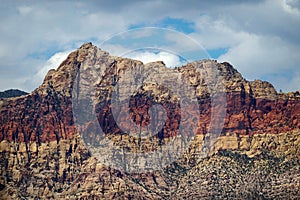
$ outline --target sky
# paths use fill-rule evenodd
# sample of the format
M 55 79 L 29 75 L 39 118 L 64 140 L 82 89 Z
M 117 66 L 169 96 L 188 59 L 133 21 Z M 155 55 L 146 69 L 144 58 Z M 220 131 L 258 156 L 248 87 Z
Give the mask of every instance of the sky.
M 111 53 L 141 60 L 145 62 L 156 60 L 162 60 L 170 67 L 178 66 L 186 62 L 206 58 L 215 59 L 221 62 L 229 62 L 248 80 L 260 79 L 271 82 L 277 90 L 290 91 L 300 90 L 300 0 L 213 0 L 207 1 L 187 0 L 183 1 L 177 0 L 170 1 L 156 0 L 147 1 L 139 0 L 127 0 L 119 1 L 115 0 L 57 1 L 6 0 L 0 3 L 0 91 L 12 88 L 17 88 L 29 92 L 38 87 L 49 69 L 56 68 L 67 56 L 70 52 L 75 50 L 85 43 L 91 41 L 100 48 Z

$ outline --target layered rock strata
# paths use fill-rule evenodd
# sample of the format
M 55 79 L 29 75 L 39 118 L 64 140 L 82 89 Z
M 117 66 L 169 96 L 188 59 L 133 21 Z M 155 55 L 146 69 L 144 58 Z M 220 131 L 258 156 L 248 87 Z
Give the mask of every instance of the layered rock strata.
M 258 80 L 252 81 L 245 80 L 240 73 L 228 63 L 219 63 L 207 60 L 191 63 L 174 70 L 184 78 L 195 91 L 197 107 L 191 107 L 184 111 L 180 109 L 179 98 L 166 87 L 153 83 L 144 84 L 131 96 L 127 110 L 129 116 L 121 113 L 117 116 L 113 115 L 111 97 L 115 86 L 129 70 L 137 69 L 151 72 L 151 76 L 162 73 L 161 79 L 168 79 L 168 74 L 164 72 L 164 64 L 160 62 L 145 64 L 139 61 L 113 56 L 88 43 L 71 53 L 56 70 L 50 70 L 46 76 L 42 85 L 30 94 L 16 98 L 0 99 L 0 150 L 1 154 L 0 195 L 4 198 L 58 198 L 87 199 L 92 198 L 143 199 L 218 198 L 297 198 L 300 194 L 300 159 L 299 149 L 300 137 L 300 92 L 288 93 L 278 93 L 270 83 Z M 126 134 L 126 128 L 130 130 L 130 124 L 126 124 L 129 119 L 122 120 L 122 116 L 127 116 L 135 123 L 144 128 L 153 120 L 148 110 L 154 105 L 159 105 L 165 109 L 166 120 L 161 129 L 146 146 L 147 151 L 153 151 L 170 141 L 178 132 L 178 127 L 185 123 L 198 126 L 197 132 L 187 151 L 177 160 L 159 171 L 130 174 L 103 164 L 97 160 L 85 146 L 75 126 L 75 122 L 81 122 L 78 115 L 73 116 L 74 96 L 79 102 L 85 100 L 76 96 L 76 83 L 80 77 L 82 82 L 91 80 L 92 86 L 88 83 L 81 85 L 88 96 L 91 88 L 96 88 L 98 92 L 96 98 L 97 121 L 106 135 L 117 146 L 129 148 L 133 151 L 139 151 L 139 142 Z M 215 90 L 220 90 L 226 95 L 225 115 L 220 136 L 215 141 L 211 154 L 204 158 L 200 156 L 204 139 L 212 129 L 210 125 L 212 113 L 212 95 Z M 220 75 L 222 88 L 219 84 L 212 86 L 214 90 L 210 90 L 209 84 L 212 73 L 208 65 L 213 62 Z M 81 128 L 88 130 L 85 136 L 95 140 L 97 133 L 93 132 L 93 122 L 82 124 Z M 183 112 L 199 112 L 199 121 L 192 118 L 182 122 Z M 95 67 L 99 76 L 94 80 L 95 74 L 87 72 L 89 66 Z M 119 126 L 118 121 L 126 122 Z M 176 80 L 169 82 L 173 84 Z

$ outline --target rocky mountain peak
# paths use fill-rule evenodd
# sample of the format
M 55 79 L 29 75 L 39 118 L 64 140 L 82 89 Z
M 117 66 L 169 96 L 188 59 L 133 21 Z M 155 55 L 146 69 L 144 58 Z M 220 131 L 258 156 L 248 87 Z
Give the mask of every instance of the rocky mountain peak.
M 95 46 L 90 42 L 83 44 L 80 48 L 73 52 L 69 54 L 65 60 L 60 64 L 56 70 L 54 69 L 49 70 L 45 78 L 43 84 L 36 91 L 44 94 L 49 87 L 62 92 L 67 96 L 71 96 L 72 85 L 74 80 L 81 65 L 84 61 L 94 63 L 101 58 L 102 55 L 108 55 L 108 53 L 101 50 Z
M 85 49 L 94 48 L 95 46 L 91 43 L 93 42 L 86 42 L 88 43 L 84 43 L 79 49 Z
M 16 98 L 0 99 L 0 198 L 7 199 L 66 199 L 70 198 L 95 199 L 178 199 L 186 198 L 203 199 L 291 199 L 299 197 L 300 107 L 300 92 L 278 93 L 270 83 L 258 80 L 248 81 L 230 64 L 207 60 L 193 62 L 174 69 L 167 69 L 162 61 L 145 64 L 139 61 L 113 56 L 90 43 L 86 43 L 67 57 L 57 69 L 48 72 L 42 85 L 30 94 Z M 91 142 L 98 146 L 104 137 L 120 149 L 137 153 L 144 149 L 155 152 L 158 158 L 164 145 L 170 144 L 182 123 L 188 128 L 193 127 L 197 128 L 186 152 L 171 164 L 154 172 L 128 173 L 101 162 L 83 143 L 83 139 L 89 138 Z M 126 77 L 131 69 L 139 72 L 135 79 L 148 75 L 176 86 L 177 80 L 169 74 L 170 70 L 180 74 L 179 78 L 184 77 L 195 91 L 196 104 L 188 105 L 184 108 L 179 104 L 180 100 L 168 88 L 151 81 L 132 92 L 131 88 L 135 81 Z M 159 110 L 165 110 L 166 123 L 154 128 L 159 128 L 151 138 L 152 143 L 147 143 L 129 134 L 132 127 L 131 120 L 140 127 L 146 127 L 155 116 L 150 115 L 150 107 L 157 104 Z M 76 115 L 76 105 L 86 101 L 88 95 L 95 97 L 96 120 L 80 121 L 80 115 Z M 112 109 L 111 95 L 115 86 L 120 81 L 126 85 L 118 95 L 131 94 L 129 103 L 119 100 L 117 105 L 125 105 L 127 109 L 120 109 L 114 116 Z M 225 109 L 224 120 L 216 121 L 223 126 L 218 137 L 213 138 L 214 124 L 211 120 L 223 114 L 217 111 Z M 215 88 L 225 94 L 226 100 L 221 102 L 219 98 L 212 101 L 211 94 Z M 170 150 L 161 156 L 160 164 L 170 155 L 176 154 L 178 148 L 173 141 Z M 202 153 L 205 145 L 212 137 L 211 153 L 204 158 Z M 81 87 L 85 92 L 82 99 L 78 97 L 76 83 L 81 80 Z M 103 148 L 103 156 L 115 156 L 116 152 Z M 101 137 L 93 124 L 99 124 L 105 135 Z M 199 113 L 199 118 L 188 117 L 182 120 L 183 112 L 189 116 Z M 144 168 L 152 168 L 153 162 L 142 162 Z M 90 109 L 87 105 L 80 114 L 90 113 Z M 95 88 L 99 90 L 96 96 L 90 88 Z M 124 154 L 117 158 L 117 162 L 125 157 Z M 82 122 L 75 127 L 76 120 Z M 121 168 L 126 170 L 128 162 Z M 77 98 L 77 102 L 73 104 L 73 98 Z M 186 141 L 180 141 L 181 146 Z M 180 91 L 180 87 L 174 88 Z
M 70 96 L 73 81 L 81 65 L 85 64 L 86 65 L 98 67 L 102 66 L 102 69 L 109 67 L 110 64 L 106 62 L 117 63 L 117 68 L 114 73 L 121 70 L 126 70 L 130 68 L 130 63 L 135 61 L 125 58 L 115 57 L 93 45 L 91 42 L 90 42 L 84 44 L 75 51 L 69 54 L 68 56 L 60 65 L 56 70 L 50 70 L 46 76 L 43 83 L 38 90 L 41 92 L 50 85 L 57 90 L 60 90 Z M 210 81 L 207 79 L 213 75 L 209 65 L 215 65 L 218 71 L 218 75 L 223 79 L 223 83 L 227 92 L 239 91 L 243 91 L 247 93 L 252 94 L 257 98 L 268 98 L 272 99 L 281 98 L 289 98 L 285 95 L 277 95 L 277 92 L 271 83 L 264 81 L 257 80 L 253 81 L 247 81 L 242 76 L 231 64 L 227 62 L 219 63 L 215 60 L 201 60 L 176 68 L 177 71 L 188 76 L 191 74 L 195 74 L 195 79 L 190 81 L 196 80 L 201 82 Z M 165 67 L 165 65 L 161 60 L 156 62 L 148 63 L 143 67 L 148 68 L 154 67 L 157 65 L 161 65 Z M 197 86 L 205 87 L 206 86 L 195 82 L 191 83 Z M 201 72 L 197 72 L 195 66 L 201 68 Z M 208 91 L 202 88 L 201 91 L 207 93 Z M 138 60 L 137 65 L 143 65 Z M 108 66 L 103 68 L 105 62 Z M 204 96 L 209 94 L 201 94 Z
M 256 98 L 262 98 L 271 99 L 273 100 L 277 98 L 277 92 L 273 85 L 270 83 L 266 81 L 256 80 L 252 81 L 250 81 L 251 89 L 252 87 L 253 96 Z

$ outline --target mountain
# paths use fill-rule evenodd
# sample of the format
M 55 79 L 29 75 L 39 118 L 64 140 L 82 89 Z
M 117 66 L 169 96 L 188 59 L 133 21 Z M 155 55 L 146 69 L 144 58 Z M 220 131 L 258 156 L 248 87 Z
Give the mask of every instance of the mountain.
M 145 64 L 139 61 L 113 56 L 87 42 L 67 57 L 56 70 L 49 70 L 42 85 L 28 95 L 13 99 L 0 99 L 0 157 L 0 196 L 5 199 L 39 198 L 64 199 L 191 199 L 233 199 L 297 199 L 300 195 L 300 92 L 278 93 L 270 83 L 258 80 L 248 81 L 230 64 L 207 60 L 194 62 L 171 70 L 166 68 L 163 62 L 156 62 Z M 141 153 L 155 152 L 159 162 L 144 162 L 137 166 L 131 165 L 132 159 L 123 155 L 135 155 Z M 137 123 L 140 135 L 158 129 L 158 133 L 149 139 L 139 139 L 127 133 L 135 132 Z M 161 124 L 153 127 L 147 125 L 158 120 L 151 112 L 166 120 Z M 106 138 L 117 148 L 113 149 L 101 143 Z M 182 147 L 187 147 L 176 159 L 172 157 Z M 188 135 L 190 127 L 196 127 L 196 135 Z M 178 84 L 184 79 L 190 88 Z M 177 133 L 183 133 L 180 140 L 175 140 Z M 114 163 L 104 161 L 110 158 L 116 158 Z M 167 151 L 160 151 L 165 146 L 171 146 Z M 99 135 L 99 124 L 104 134 Z M 96 109 L 95 118 L 90 114 Z M 118 154 L 119 150 L 130 153 Z M 151 167 L 156 170 L 146 171 Z
M 28 93 L 17 89 L 11 89 L 1 92 L 0 93 L 0 98 L 6 98 L 17 97 L 25 95 L 29 94 Z

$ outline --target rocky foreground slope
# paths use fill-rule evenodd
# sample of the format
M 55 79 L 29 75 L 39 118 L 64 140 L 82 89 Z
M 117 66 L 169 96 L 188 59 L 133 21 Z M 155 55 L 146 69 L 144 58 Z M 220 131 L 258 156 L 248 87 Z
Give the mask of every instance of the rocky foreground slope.
M 278 93 L 270 83 L 258 80 L 254 81 L 247 81 L 228 63 L 217 63 L 216 61 L 200 61 L 195 63 L 203 70 L 197 70 L 193 63 L 174 69 L 186 79 L 195 91 L 198 107 L 188 108 L 187 112 L 199 111 L 199 123 L 192 118 L 181 122 L 182 111 L 176 97 L 171 91 L 156 84 L 144 84 L 132 97 L 127 111 L 134 122 L 142 126 L 149 124 L 150 118 L 148 111 L 153 104 L 160 104 L 166 109 L 167 120 L 162 129 L 154 138 L 153 143 L 148 144 L 147 149 L 154 150 L 168 143 L 174 136 L 179 126 L 185 123 L 198 126 L 197 133 L 186 152 L 181 157 L 162 169 L 149 172 L 131 173 L 102 164 L 86 146 L 76 128 L 74 119 L 80 121 L 78 115 L 73 116 L 72 104 L 76 95 L 74 86 L 79 77 L 83 80 L 89 80 L 94 74 L 80 77 L 77 73 L 88 70 L 87 66 L 95 66 L 101 75 L 93 84 L 99 91 L 96 101 L 97 119 L 106 136 L 112 140 L 115 145 L 128 148 L 132 151 L 139 151 L 139 142 L 131 138 L 115 123 L 124 116 L 121 111 L 117 117 L 112 115 L 111 104 L 111 95 L 116 84 L 129 69 L 149 70 L 161 74 L 161 79 L 168 79 L 169 75 L 163 73 L 164 65 L 161 61 L 147 64 L 138 61 L 112 56 L 88 43 L 69 55 L 57 69 L 49 71 L 42 85 L 30 94 L 16 98 L 0 99 L 0 198 L 5 199 L 39 198 L 66 199 L 179 199 L 187 198 L 194 199 L 219 199 L 230 198 L 247 199 L 251 198 L 264 199 L 298 199 L 300 194 L 300 92 Z M 212 109 L 211 92 L 205 78 L 212 72 L 207 67 L 209 62 L 213 62 L 222 79 L 223 91 L 226 97 L 224 118 L 220 135 L 216 138 L 208 156 L 202 157 L 203 142 L 212 131 Z M 81 128 L 86 131 L 84 137 L 91 138 L 91 141 L 98 141 L 93 130 L 93 123 L 84 123 Z M 130 129 L 130 123 L 121 126 Z M 109 155 L 113 152 L 106 151 L 104 155 Z M 90 85 L 85 88 L 88 94 Z

